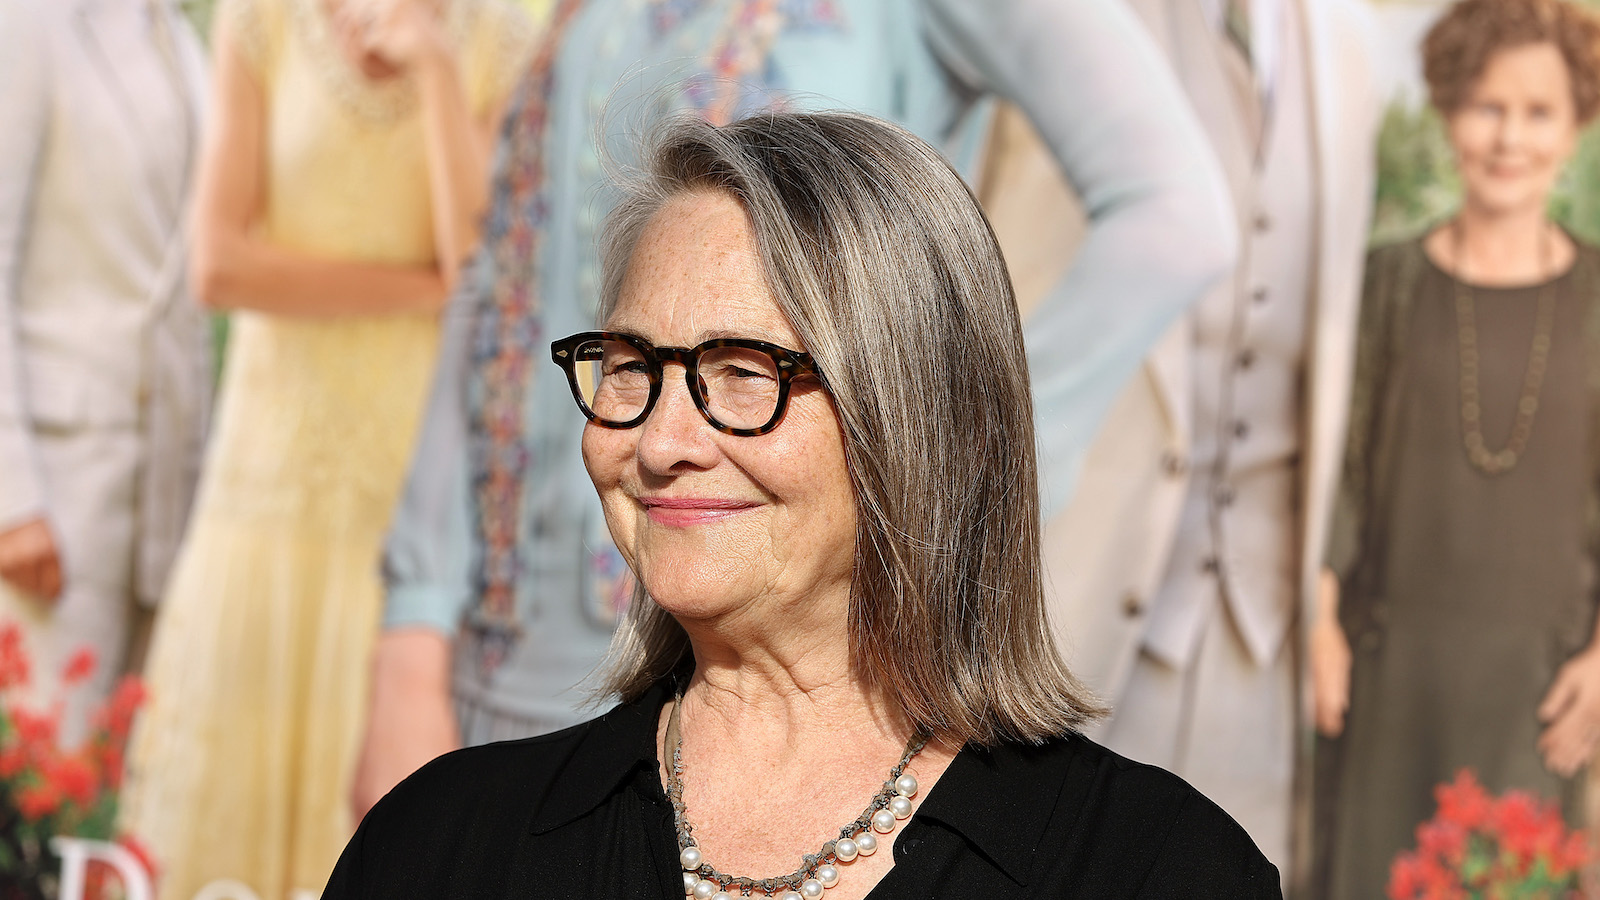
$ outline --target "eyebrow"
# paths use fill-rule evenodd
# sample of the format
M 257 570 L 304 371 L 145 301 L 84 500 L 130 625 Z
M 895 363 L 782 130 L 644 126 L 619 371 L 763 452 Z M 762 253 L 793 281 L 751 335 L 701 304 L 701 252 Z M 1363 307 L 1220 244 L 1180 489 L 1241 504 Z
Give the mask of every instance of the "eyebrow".
M 713 329 L 698 333 L 691 346 L 713 340 L 732 339 L 753 339 L 786 346 L 785 339 L 762 329 L 745 330 Z M 604 329 L 639 335 L 656 344 L 655 339 L 644 333 L 644 329 L 637 328 L 626 322 L 613 322 L 605 324 Z

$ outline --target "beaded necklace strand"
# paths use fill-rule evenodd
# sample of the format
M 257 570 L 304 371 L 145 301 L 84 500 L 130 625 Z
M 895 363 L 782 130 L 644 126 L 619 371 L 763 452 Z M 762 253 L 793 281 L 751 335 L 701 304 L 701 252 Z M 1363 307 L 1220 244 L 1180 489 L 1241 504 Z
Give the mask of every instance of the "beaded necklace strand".
M 788 875 L 759 879 L 722 873 L 706 862 L 694 839 L 683 796 L 682 736 L 680 728 L 681 692 L 674 697 L 664 742 L 671 750 L 665 790 L 673 808 L 686 896 L 701 900 L 733 900 L 731 890 L 738 890 L 739 896 L 750 897 L 757 890 L 777 900 L 816 900 L 840 880 L 836 863 L 847 863 L 861 856 L 869 856 L 877 851 L 877 834 L 890 834 L 901 820 L 908 819 L 914 809 L 911 800 L 919 788 L 915 778 L 904 772 L 913 758 L 924 748 L 930 737 L 926 732 L 914 733 L 897 765 L 861 815 L 841 829 L 837 839 L 827 841 L 817 853 L 803 855 L 800 868 Z

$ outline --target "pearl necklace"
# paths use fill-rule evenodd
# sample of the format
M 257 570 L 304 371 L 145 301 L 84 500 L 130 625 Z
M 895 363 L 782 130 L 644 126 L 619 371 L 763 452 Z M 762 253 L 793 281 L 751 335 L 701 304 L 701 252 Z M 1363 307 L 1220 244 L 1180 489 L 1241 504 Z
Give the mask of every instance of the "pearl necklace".
M 930 737 L 925 731 L 914 734 L 898 764 L 891 771 L 889 778 L 858 819 L 841 828 L 839 838 L 826 842 L 816 854 L 803 855 L 801 867 L 789 875 L 760 879 L 724 874 L 707 863 L 694 840 L 683 797 L 682 737 L 679 729 L 682 694 L 675 696 L 664 742 L 671 747 L 671 764 L 667 772 L 667 795 L 672 804 L 683 873 L 685 895 L 700 900 L 733 900 L 729 889 L 738 889 L 739 896 L 750 897 L 756 889 L 777 900 L 816 900 L 840 881 L 836 863 L 848 863 L 860 856 L 872 856 L 878 847 L 876 834 L 888 835 L 914 811 L 911 799 L 919 789 L 916 779 L 905 771 L 911 760 L 923 749 Z

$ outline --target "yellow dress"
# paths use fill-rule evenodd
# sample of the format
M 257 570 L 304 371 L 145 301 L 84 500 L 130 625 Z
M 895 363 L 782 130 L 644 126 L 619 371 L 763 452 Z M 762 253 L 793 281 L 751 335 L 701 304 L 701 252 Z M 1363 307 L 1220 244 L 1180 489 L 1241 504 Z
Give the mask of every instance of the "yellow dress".
M 241 883 L 262 900 L 292 900 L 299 892 L 319 893 L 353 827 L 348 810 L 349 785 L 365 715 L 370 655 L 380 617 L 380 545 L 408 465 L 437 349 L 437 316 L 405 315 L 312 319 L 239 312 L 233 319 L 219 405 L 196 509 L 159 615 L 147 671 L 149 698 L 130 751 L 121 825 L 151 848 L 159 863 L 161 900 L 191 900 L 208 883 L 224 879 Z M 319 257 L 415 264 L 434 260 L 428 178 L 416 92 L 404 79 L 378 86 L 363 80 L 337 55 L 318 0 L 227 0 L 218 14 L 263 88 L 267 108 L 264 236 L 280 245 Z M 447 15 L 470 102 L 478 113 L 500 107 L 521 73 L 535 34 L 521 11 L 504 0 L 452 0 Z

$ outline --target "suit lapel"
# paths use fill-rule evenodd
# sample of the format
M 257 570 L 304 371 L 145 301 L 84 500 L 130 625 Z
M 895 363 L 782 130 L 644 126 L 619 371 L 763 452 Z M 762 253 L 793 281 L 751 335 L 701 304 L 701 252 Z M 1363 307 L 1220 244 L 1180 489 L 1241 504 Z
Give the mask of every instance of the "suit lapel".
M 77 34 L 85 55 L 100 84 L 113 98 L 119 124 L 128 132 L 127 137 L 137 140 L 141 127 L 134 98 L 140 85 L 128 83 L 127 73 L 119 70 L 117 63 L 127 38 L 121 21 L 124 11 L 117 8 L 113 0 L 81 0 L 74 18 Z
M 127 143 L 123 151 L 133 159 L 147 161 L 143 168 L 149 194 L 170 211 L 180 207 L 192 160 L 198 100 L 196 66 L 177 23 L 171 20 L 174 11 L 163 7 L 154 13 L 166 16 L 168 41 L 159 41 L 144 31 L 151 26 L 144 0 L 81 0 L 74 16 L 77 36 L 95 80 L 115 111 L 116 129 Z

